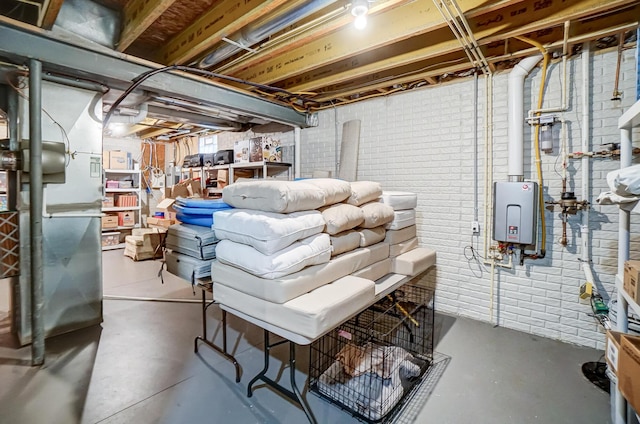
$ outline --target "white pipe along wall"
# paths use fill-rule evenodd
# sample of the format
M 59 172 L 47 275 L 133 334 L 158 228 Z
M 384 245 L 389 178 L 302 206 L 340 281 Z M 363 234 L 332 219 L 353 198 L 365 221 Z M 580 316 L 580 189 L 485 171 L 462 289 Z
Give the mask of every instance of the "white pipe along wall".
M 514 66 L 509 75 L 508 84 L 508 152 L 509 156 L 508 163 L 508 173 L 509 181 L 523 181 L 524 177 L 524 161 L 523 157 L 524 147 L 524 124 L 525 120 L 524 109 L 524 81 L 526 77 L 542 58 L 542 55 L 535 55 L 524 59 Z

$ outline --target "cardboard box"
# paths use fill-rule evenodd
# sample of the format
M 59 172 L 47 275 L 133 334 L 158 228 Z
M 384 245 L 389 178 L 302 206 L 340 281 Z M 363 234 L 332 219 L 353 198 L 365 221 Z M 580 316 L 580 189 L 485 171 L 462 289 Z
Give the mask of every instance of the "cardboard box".
M 282 162 L 282 148 L 279 141 L 271 138 L 272 137 L 263 137 L 262 143 L 263 159 L 266 162 Z
M 119 151 L 109 151 L 109 157 L 110 169 L 130 169 L 131 161 L 131 154 L 127 152 Z
M 226 169 L 221 169 L 223 170 L 218 170 L 216 179 L 218 184 L 218 187 L 220 187 L 220 183 L 228 184 L 229 180 L 229 171 Z
M 263 137 L 250 138 L 249 143 L 250 147 L 249 160 L 251 162 L 259 162 L 263 161 Z
M 102 200 L 102 207 L 105 208 L 111 208 L 115 207 L 115 199 L 114 194 L 106 194 L 106 195 Z
M 163 213 L 163 218 L 170 220 L 176 220 L 176 212 L 173 206 L 175 199 L 166 198 L 159 202 L 157 206 L 158 210 Z
M 250 157 L 249 152 L 250 154 L 250 142 L 249 138 L 244 140 L 239 140 L 234 142 L 234 163 L 248 163 Z
M 165 229 L 176 223 L 176 220 L 172 219 L 160 218 L 152 217 L 148 217 L 147 220 L 147 226 L 153 228 L 165 228 Z
M 135 216 L 134 212 L 130 211 L 126 211 L 122 212 L 118 212 L 118 225 L 121 226 L 131 226 L 131 227 L 135 225 Z
M 102 228 L 106 229 L 109 228 L 117 228 L 118 226 L 118 216 L 116 215 L 106 215 L 101 218 L 102 224 Z
M 634 260 L 630 260 L 625 262 L 624 268 L 623 289 L 636 303 L 640 303 L 640 290 L 638 290 L 638 283 L 640 279 L 640 261 Z
M 613 373 L 617 375 L 617 371 L 618 367 L 620 346 L 622 333 L 608 330 L 606 335 L 605 356 L 606 361 L 609 367 Z
M 621 341 L 618 366 L 618 387 L 622 394 L 628 402 L 636 411 L 640 411 L 640 337 L 630 336 L 626 334 L 621 334 Z
M 109 151 L 103 151 L 102 159 L 103 169 L 111 169 L 110 166 L 110 158 Z

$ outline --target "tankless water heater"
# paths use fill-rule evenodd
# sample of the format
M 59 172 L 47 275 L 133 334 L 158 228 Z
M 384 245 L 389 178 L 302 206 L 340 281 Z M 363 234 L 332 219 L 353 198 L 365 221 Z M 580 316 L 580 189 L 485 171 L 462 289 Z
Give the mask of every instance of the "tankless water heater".
M 538 185 L 533 182 L 494 182 L 493 209 L 493 240 L 500 242 L 528 245 L 534 245 L 536 241 L 537 225 L 537 215 Z

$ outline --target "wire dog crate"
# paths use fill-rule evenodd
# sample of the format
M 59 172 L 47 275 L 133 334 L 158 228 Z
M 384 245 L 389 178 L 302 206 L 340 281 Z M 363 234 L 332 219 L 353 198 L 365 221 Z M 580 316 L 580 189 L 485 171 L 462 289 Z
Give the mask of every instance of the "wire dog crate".
M 348 411 L 360 420 L 371 423 L 379 423 L 388 421 L 401 406 L 408 395 L 426 373 L 433 361 L 433 325 L 434 321 L 433 290 L 418 286 L 406 285 L 313 343 L 310 350 L 310 391 Z

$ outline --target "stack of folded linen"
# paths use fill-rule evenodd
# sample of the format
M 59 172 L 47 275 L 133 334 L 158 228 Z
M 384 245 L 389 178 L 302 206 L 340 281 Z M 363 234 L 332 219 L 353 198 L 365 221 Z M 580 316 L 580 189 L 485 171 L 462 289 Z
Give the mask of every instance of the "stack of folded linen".
M 187 224 L 202 226 L 211 228 L 213 225 L 213 213 L 220 210 L 230 209 L 232 207 L 225 203 L 220 199 L 195 199 L 178 197 L 173 205 L 176 212 L 176 218 L 180 221 Z
M 181 223 L 170 226 L 167 232 L 165 243 L 167 250 L 165 254 L 165 259 L 167 267 L 167 271 L 184 279 L 190 281 L 193 285 L 196 279 L 202 279 L 210 277 L 211 273 L 211 264 L 216 256 L 216 246 L 219 240 L 216 238 L 214 230 L 208 227 L 194 225 Z

